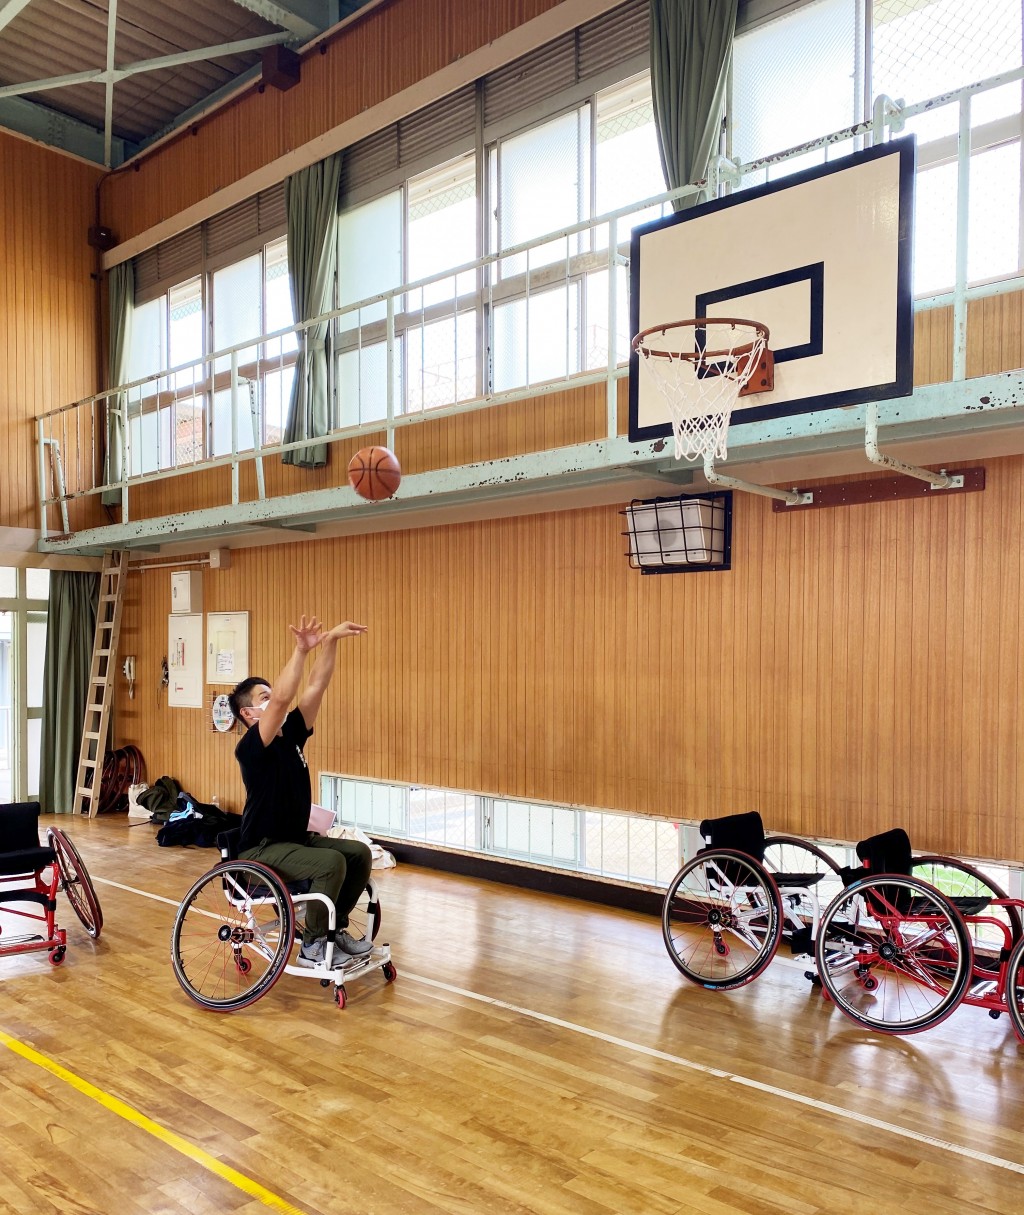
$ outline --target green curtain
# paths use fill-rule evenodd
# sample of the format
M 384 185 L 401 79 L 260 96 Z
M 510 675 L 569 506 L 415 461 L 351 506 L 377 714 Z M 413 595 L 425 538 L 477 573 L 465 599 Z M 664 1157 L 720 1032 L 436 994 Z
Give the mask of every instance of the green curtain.
M 115 387 L 125 382 L 128 377 L 128 368 L 134 295 L 134 264 L 129 260 L 112 268 L 107 275 L 109 313 L 109 328 L 107 374 L 107 388 Z M 104 464 L 104 484 L 121 479 L 125 447 L 124 431 L 125 425 L 123 412 L 127 401 L 126 393 L 106 398 L 106 448 Z M 119 490 L 107 490 L 102 496 L 103 505 L 119 505 L 121 499 Z
M 285 183 L 288 259 L 295 322 L 310 320 L 331 308 L 337 256 L 338 206 L 342 160 L 340 152 L 288 177 Z M 309 327 L 300 343 L 284 439 L 287 443 L 326 437 L 330 427 L 328 353 L 329 321 Z M 319 443 L 284 453 L 282 462 L 307 467 L 318 467 L 327 463 L 327 444 Z
M 738 0 L 651 0 L 651 61 L 653 106 L 664 175 L 669 190 L 707 178 L 712 156 L 717 150 L 735 29 Z M 709 198 L 708 190 L 674 201 L 676 211 L 687 209 Z
M 52 570 L 49 585 L 49 600 L 44 671 L 40 766 L 40 802 L 43 814 L 72 813 L 81 739 L 87 701 L 100 579 L 97 573 Z

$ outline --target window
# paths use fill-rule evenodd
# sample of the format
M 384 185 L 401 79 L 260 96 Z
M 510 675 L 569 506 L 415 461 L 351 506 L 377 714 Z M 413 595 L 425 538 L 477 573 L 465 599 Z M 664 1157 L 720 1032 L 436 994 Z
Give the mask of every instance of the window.
M 742 163 L 792 148 L 868 118 L 872 99 L 882 94 L 911 106 L 1022 65 L 1022 12 L 1019 0 L 993 0 L 974 6 L 951 0 L 814 0 L 778 18 L 744 31 L 736 37 L 728 120 L 730 156 Z M 968 281 L 974 283 L 1016 275 L 1021 269 L 1021 83 L 1015 82 L 977 95 L 971 102 L 972 148 L 969 195 Z M 957 152 L 960 107 L 956 101 L 910 118 L 905 129 L 918 137 L 914 288 L 917 296 L 940 293 L 953 287 L 956 270 Z M 749 175 L 746 185 L 776 178 L 826 159 L 821 148 Z M 857 145 L 848 141 L 834 146 L 834 154 L 843 155 Z
M 0 802 L 38 797 L 48 590 L 49 571 L 0 567 Z
M 680 832 L 677 824 L 647 817 L 496 798 L 441 789 L 395 785 L 324 773 L 320 779 L 320 802 L 335 813 L 336 821 L 376 834 L 619 880 L 640 885 L 666 887 L 680 865 Z

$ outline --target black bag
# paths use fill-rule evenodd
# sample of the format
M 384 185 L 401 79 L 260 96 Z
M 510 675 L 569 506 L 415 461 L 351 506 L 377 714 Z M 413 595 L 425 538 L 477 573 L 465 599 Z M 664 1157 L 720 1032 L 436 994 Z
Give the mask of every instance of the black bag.
M 214 847 L 219 833 L 237 825 L 237 817 L 226 813 L 216 806 L 199 802 L 192 798 L 190 794 L 183 792 L 178 795 L 175 808 L 156 836 L 159 846 L 183 846 Z

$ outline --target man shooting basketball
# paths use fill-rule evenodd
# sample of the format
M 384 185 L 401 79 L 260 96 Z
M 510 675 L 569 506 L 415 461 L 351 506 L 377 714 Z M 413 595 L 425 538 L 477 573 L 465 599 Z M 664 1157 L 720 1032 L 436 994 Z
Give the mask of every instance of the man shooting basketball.
M 235 716 L 249 727 L 235 749 L 247 795 L 240 832 L 239 857 L 264 863 L 287 881 L 311 879 L 311 893 L 325 894 L 337 907 L 334 962 L 342 965 L 346 955 L 357 956 L 371 951 L 371 941 L 354 939 L 347 931 L 348 916 L 370 877 L 371 851 L 362 842 L 324 837 L 309 832 L 311 789 L 304 749 L 335 668 L 337 641 L 365 633 L 367 627 L 346 621 L 325 632 L 317 618 L 303 615 L 298 626 L 289 626 L 295 642 L 293 653 L 273 685 L 258 677 L 247 678 L 236 686 L 228 699 Z M 307 902 L 304 934 L 298 964 L 314 966 L 325 961 L 329 913 L 320 899 Z M 290 708 L 299 688 L 307 655 L 319 647 L 321 651 L 295 708 Z

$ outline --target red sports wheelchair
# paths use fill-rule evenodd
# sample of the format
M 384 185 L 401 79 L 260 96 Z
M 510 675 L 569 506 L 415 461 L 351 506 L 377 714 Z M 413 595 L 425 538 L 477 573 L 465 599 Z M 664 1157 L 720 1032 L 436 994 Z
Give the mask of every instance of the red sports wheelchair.
M 66 931 L 56 923 L 56 894 L 62 888 L 89 936 L 98 938 L 102 928 L 102 911 L 85 864 L 65 832 L 55 827 L 48 828 L 46 846 L 40 845 L 38 823 L 41 808 L 38 802 L 0 804 L 0 904 L 6 913 L 45 925 L 45 932 L 18 936 L 0 935 L 0 957 L 40 950 L 48 951 L 50 964 L 57 966 L 63 962 L 66 952 Z M 41 911 L 26 909 L 25 904 L 36 905 Z

